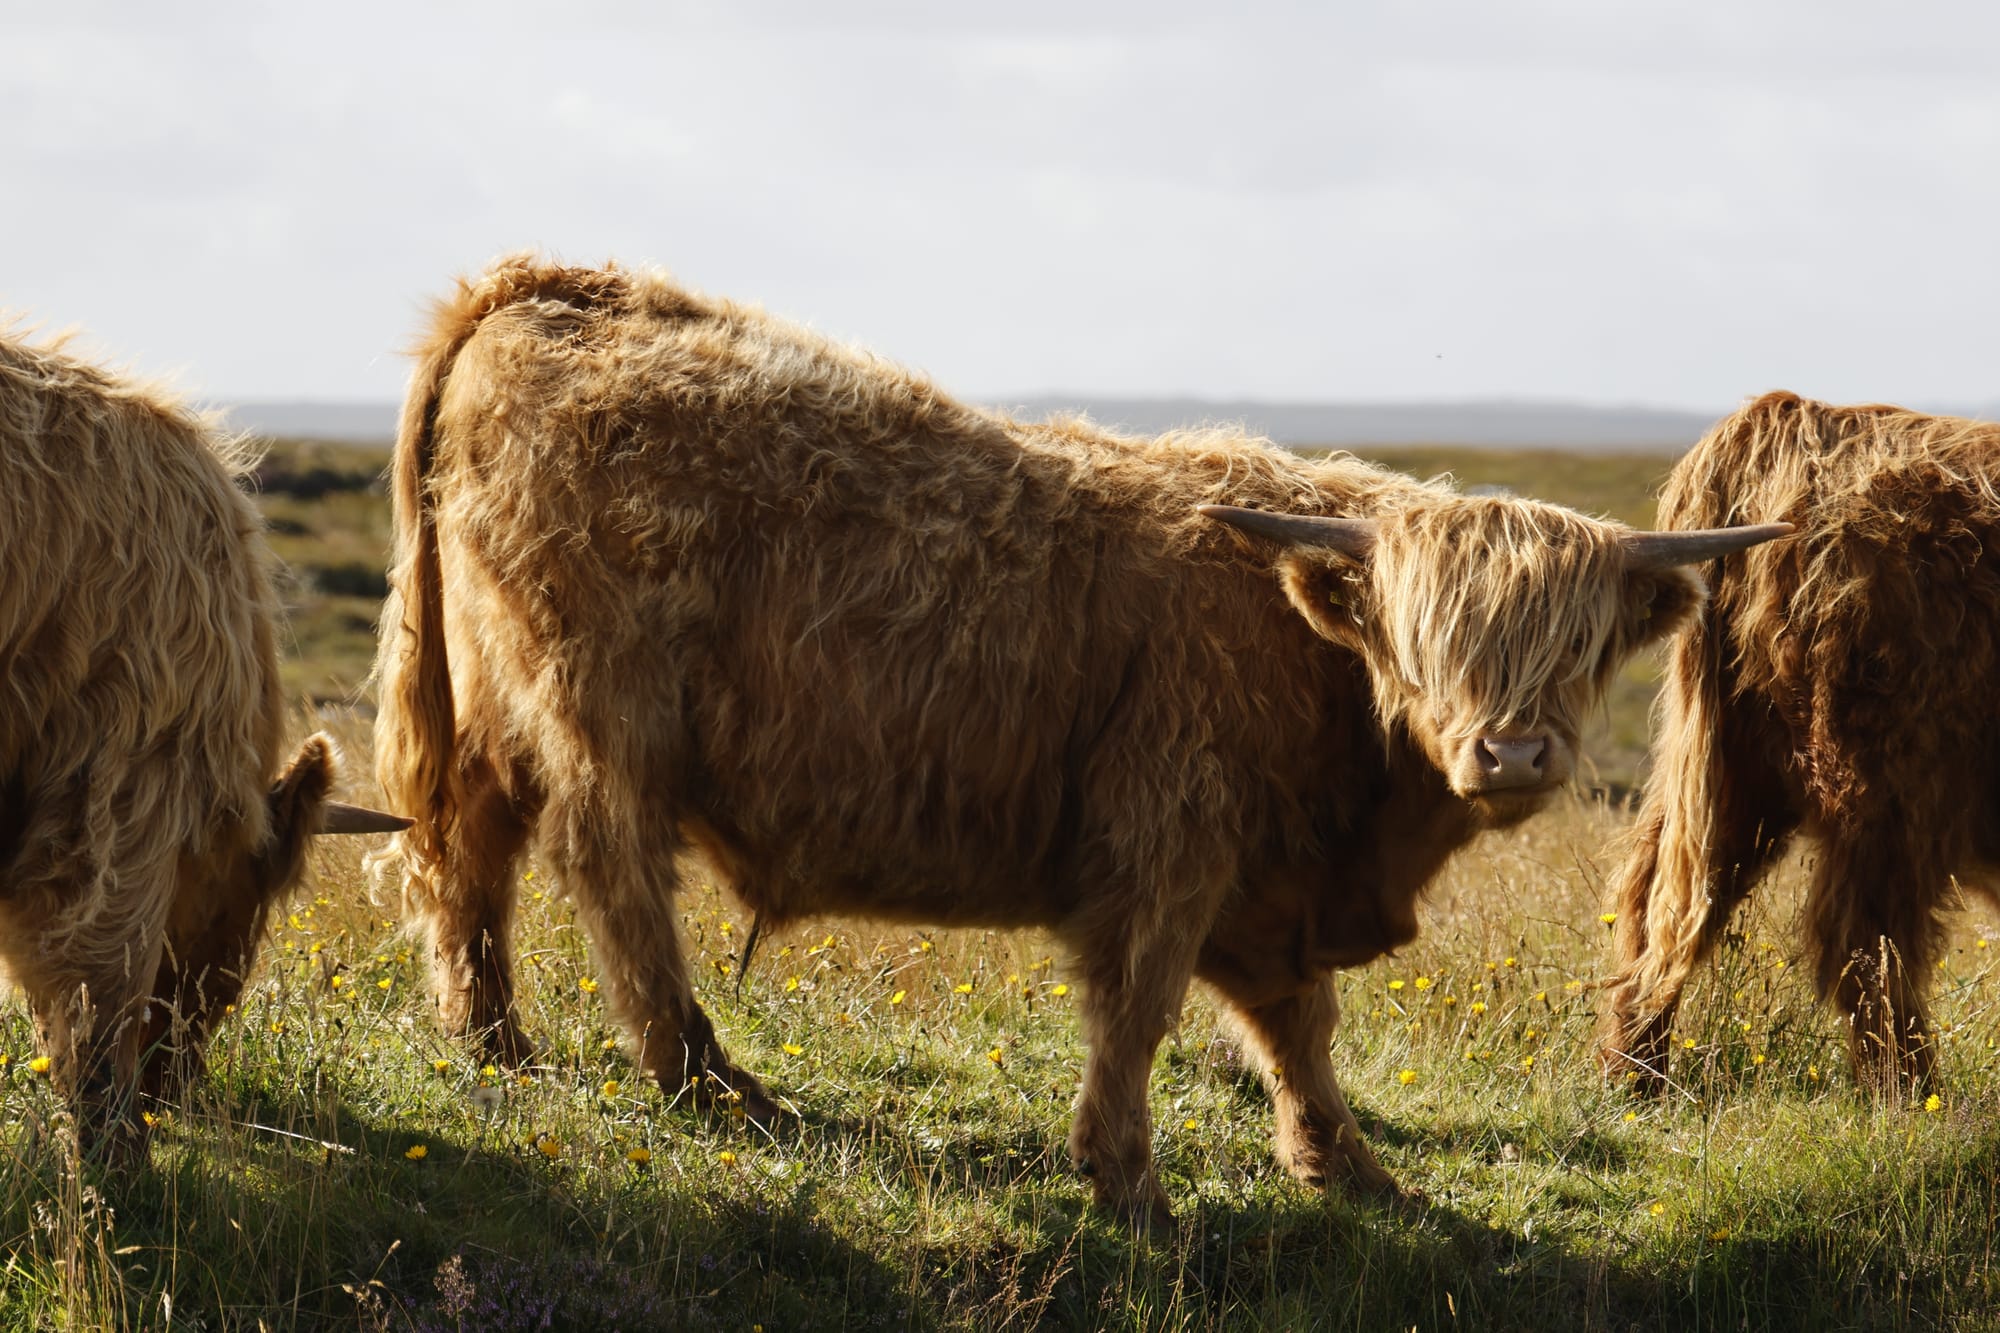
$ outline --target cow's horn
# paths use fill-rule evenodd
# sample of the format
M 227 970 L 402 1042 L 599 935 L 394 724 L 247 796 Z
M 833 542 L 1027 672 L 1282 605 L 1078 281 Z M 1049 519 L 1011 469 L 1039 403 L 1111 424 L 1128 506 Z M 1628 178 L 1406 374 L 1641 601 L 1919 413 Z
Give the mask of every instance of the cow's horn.
M 1253 534 L 1298 546 L 1333 549 L 1358 558 L 1367 556 L 1374 546 L 1379 528 L 1376 520 L 1288 514 L 1211 504 L 1198 507 L 1201 514 Z
M 1783 522 L 1726 528 L 1679 531 L 1653 531 L 1633 533 L 1624 539 L 1629 563 L 1634 568 L 1652 568 L 1694 564 L 1732 554 L 1774 539 L 1791 535 L 1795 530 L 1793 525 Z
M 323 834 L 364 834 L 397 832 L 410 827 L 413 821 L 407 818 L 365 807 L 330 800 L 323 803 L 317 832 Z

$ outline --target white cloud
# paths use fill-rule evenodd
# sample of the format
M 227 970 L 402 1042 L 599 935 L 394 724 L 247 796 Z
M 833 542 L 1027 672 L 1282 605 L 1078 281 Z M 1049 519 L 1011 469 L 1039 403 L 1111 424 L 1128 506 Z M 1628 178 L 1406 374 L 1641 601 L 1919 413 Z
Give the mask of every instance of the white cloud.
M 1519 394 L 1722 408 L 1779 383 L 1834 398 L 1891 397 L 1932 404 L 1991 401 L 1999 272 L 1988 237 L 2000 202 L 2000 88 L 1989 76 L 2000 13 L 1983 6 L 1490 4 L 1262 6 L 1226 21 L 1199 5 L 842 6 L 458 5 L 420 9 L 370 1 L 335 8 L 72 6 L 12 19 L 0 55 L 1 304 L 88 329 L 144 367 L 185 365 L 192 385 L 221 396 L 390 397 L 423 302 L 458 272 L 522 245 L 666 264 L 705 288 L 761 302 L 930 369 L 964 394 L 1027 395 L 1044 389 L 1365 398 Z

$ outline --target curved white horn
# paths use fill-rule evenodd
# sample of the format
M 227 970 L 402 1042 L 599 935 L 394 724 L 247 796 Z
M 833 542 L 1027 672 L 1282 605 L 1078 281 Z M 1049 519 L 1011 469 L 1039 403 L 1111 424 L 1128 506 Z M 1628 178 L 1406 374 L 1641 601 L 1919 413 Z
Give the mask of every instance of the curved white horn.
M 1694 564 L 1732 554 L 1762 543 L 1793 534 L 1795 527 L 1783 522 L 1727 528 L 1678 531 L 1653 531 L 1633 533 L 1624 539 L 1629 565 L 1635 568 L 1652 568 Z
M 413 821 L 407 818 L 365 807 L 329 800 L 322 804 L 317 833 L 338 835 L 398 832 L 411 826 Z
M 1357 558 L 1365 558 L 1374 546 L 1379 528 L 1376 520 L 1289 514 L 1210 504 L 1198 507 L 1201 514 L 1253 534 L 1297 546 L 1337 550 Z

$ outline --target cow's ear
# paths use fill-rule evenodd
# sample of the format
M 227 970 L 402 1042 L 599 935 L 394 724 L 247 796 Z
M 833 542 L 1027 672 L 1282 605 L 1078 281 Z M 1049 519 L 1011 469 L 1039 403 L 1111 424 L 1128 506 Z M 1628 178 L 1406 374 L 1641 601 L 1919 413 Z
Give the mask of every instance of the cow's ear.
M 1623 599 L 1625 639 L 1635 648 L 1654 642 L 1680 629 L 1694 618 L 1706 599 L 1706 586 L 1700 577 L 1687 567 L 1674 567 L 1634 570 L 1627 572 Z
M 1278 560 L 1277 570 L 1283 590 L 1295 608 L 1322 637 L 1358 651 L 1363 647 L 1361 628 L 1367 586 L 1367 559 L 1327 550 L 1289 552 Z
M 296 880 L 301 870 L 307 844 L 320 825 L 323 805 L 333 786 L 335 775 L 334 744 L 325 733 L 316 733 L 307 738 L 288 767 L 268 792 L 270 836 L 257 861 L 267 892 L 276 892 Z

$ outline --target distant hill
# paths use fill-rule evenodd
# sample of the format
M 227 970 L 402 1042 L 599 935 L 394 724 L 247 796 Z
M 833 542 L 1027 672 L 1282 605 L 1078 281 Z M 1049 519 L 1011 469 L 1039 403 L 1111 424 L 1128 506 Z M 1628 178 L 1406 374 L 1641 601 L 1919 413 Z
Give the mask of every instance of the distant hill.
M 1081 411 L 1106 426 L 1147 434 L 1198 424 L 1234 423 L 1288 445 L 1362 446 L 1423 444 L 1481 447 L 1535 447 L 1603 451 L 1677 451 L 1690 445 L 1726 408 L 1710 414 L 1632 406 L 1623 407 L 1526 400 L 1465 401 L 1432 403 L 1326 403 L 1047 395 L 993 405 L 1032 420 L 1058 412 Z M 271 437 L 387 444 L 394 436 L 399 407 L 391 402 L 244 402 L 228 409 L 230 422 L 238 430 Z M 1938 408 L 1991 419 L 2000 415 L 2000 403 L 1980 409 Z
M 1627 450 L 1682 449 L 1693 443 L 1720 412 L 1712 415 L 1641 407 L 1608 407 L 1557 402 L 1496 400 L 1428 403 L 1325 403 L 1237 400 L 1107 398 L 1080 396 L 1035 398 L 1009 407 L 1019 415 L 1038 419 L 1059 411 L 1081 410 L 1104 425 L 1147 434 L 1203 423 L 1240 423 L 1252 431 L 1288 445 L 1356 446 L 1413 444 Z

